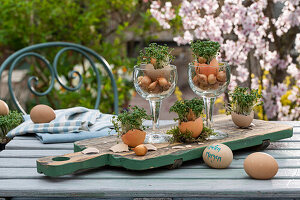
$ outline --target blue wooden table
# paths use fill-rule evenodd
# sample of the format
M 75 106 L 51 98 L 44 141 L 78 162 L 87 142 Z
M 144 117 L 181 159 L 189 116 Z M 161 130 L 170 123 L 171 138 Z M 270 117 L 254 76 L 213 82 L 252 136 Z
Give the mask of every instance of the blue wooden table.
M 173 170 L 169 170 L 165 168 L 153 169 L 145 171 L 131 171 L 121 168 L 116 168 L 106 167 L 74 175 L 70 175 L 57 178 L 50 178 L 36 172 L 36 159 L 40 157 L 65 154 L 73 151 L 73 143 L 49 144 L 42 144 L 34 137 L 16 137 L 7 145 L 6 150 L 0 152 L 0 197 L 30 197 L 29 200 L 33 197 L 69 197 L 112 198 L 125 197 L 129 198 L 138 197 L 174 197 L 178 198 L 211 197 L 238 197 L 243 198 L 248 197 L 265 198 L 269 197 L 288 198 L 300 197 L 300 122 L 281 122 L 290 124 L 294 126 L 294 134 L 292 138 L 282 140 L 277 142 L 273 142 L 264 152 L 271 154 L 277 161 L 279 165 L 279 170 L 275 178 L 271 180 L 254 180 L 249 178 L 243 170 L 243 162 L 246 156 L 254 151 L 248 150 L 240 150 L 234 152 L 234 160 L 228 169 L 210 169 L 203 163 L 202 159 L 186 162 L 181 168 Z

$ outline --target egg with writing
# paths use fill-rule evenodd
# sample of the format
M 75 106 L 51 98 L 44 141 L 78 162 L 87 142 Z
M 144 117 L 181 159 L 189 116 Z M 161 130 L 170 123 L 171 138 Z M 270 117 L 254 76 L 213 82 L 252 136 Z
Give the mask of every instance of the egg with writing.
M 203 159 L 205 163 L 209 166 L 213 168 L 227 168 L 231 163 L 233 159 L 233 154 L 231 149 L 227 146 L 223 144 L 213 144 L 206 147 L 203 153 Z
M 248 156 L 247 157 L 244 162 L 244 169 L 245 171 L 251 178 L 264 180 L 269 179 L 270 179 L 276 175 L 278 171 L 278 164 L 276 160 L 270 155 L 265 153 L 259 152 L 255 152 L 257 153 L 253 153 Z
M 9 108 L 7 104 L 5 104 L 7 103 L 1 100 L 0 101 L 0 115 L 8 115 L 9 113 Z
M 54 110 L 50 107 L 46 105 L 40 104 L 41 105 L 37 105 L 31 109 L 30 113 L 30 117 L 33 122 L 36 123 L 48 123 L 55 119 L 56 117 Z

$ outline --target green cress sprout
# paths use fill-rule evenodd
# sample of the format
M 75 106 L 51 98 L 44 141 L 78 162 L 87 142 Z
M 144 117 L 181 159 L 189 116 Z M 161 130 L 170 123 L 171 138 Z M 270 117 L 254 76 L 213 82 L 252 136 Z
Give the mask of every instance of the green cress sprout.
M 178 116 L 179 117 L 174 120 L 178 120 L 181 122 L 193 121 L 199 117 L 200 117 L 203 112 L 204 104 L 202 99 L 192 98 L 194 99 L 190 100 L 176 101 L 171 107 L 169 111 L 177 113 Z
M 200 58 L 204 59 L 205 64 L 209 64 L 213 58 L 215 58 L 220 48 L 220 44 L 218 42 L 208 41 L 202 41 L 198 40 L 191 43 L 191 47 L 193 52 L 193 54 L 196 60 L 200 62 Z
M 151 43 L 149 46 L 144 48 L 144 52 L 142 51 L 140 51 L 139 59 L 138 60 L 138 64 L 142 63 L 151 64 L 149 63 L 153 64 L 155 69 L 160 69 L 169 64 L 175 58 L 169 53 L 174 49 L 170 49 L 169 51 L 169 47 L 166 45 L 159 45 L 155 43 Z
M 262 104 L 261 100 L 262 96 L 263 95 L 259 94 L 257 89 L 252 89 L 249 94 L 248 90 L 250 90 L 247 87 L 245 88 L 237 86 L 234 90 L 234 91 L 229 93 L 230 100 L 229 105 L 227 108 L 227 113 L 236 112 L 234 113 L 245 115 L 249 115 L 253 109 L 253 107 L 257 106 Z
M 114 128 L 119 135 L 122 135 L 126 133 L 130 130 L 135 129 L 144 130 L 147 128 L 146 127 L 142 125 L 143 121 L 147 119 L 151 120 L 151 116 L 149 116 L 146 112 L 144 108 L 139 108 L 136 106 L 135 106 L 126 111 L 125 111 L 121 113 L 117 116 L 115 116 L 112 118 L 112 122 L 114 126 Z
M 6 136 L 9 131 L 13 129 L 19 125 L 24 121 L 21 113 L 20 113 L 16 111 L 13 111 L 8 114 L 9 115 L 0 116 L 0 130 L 1 130 L 0 134 L 0 138 L 2 141 L 6 139 Z

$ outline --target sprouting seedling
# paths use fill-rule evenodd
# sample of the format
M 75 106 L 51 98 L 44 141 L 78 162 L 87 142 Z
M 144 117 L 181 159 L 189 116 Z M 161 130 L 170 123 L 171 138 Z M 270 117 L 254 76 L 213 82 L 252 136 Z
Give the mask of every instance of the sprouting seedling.
M 112 117 L 112 121 L 114 128 L 119 135 L 122 135 L 126 133 L 130 130 L 134 129 L 145 130 L 146 128 L 147 127 L 143 126 L 143 121 L 147 119 L 151 120 L 151 116 L 149 116 L 146 112 L 144 108 L 139 108 L 136 106 L 133 107 L 128 109 L 128 111 L 125 111 L 121 113 L 117 116 Z
M 153 64 L 154 68 L 156 69 L 160 69 L 164 67 L 165 66 L 169 65 L 172 60 L 173 62 L 174 56 L 171 55 L 171 51 L 174 49 L 168 49 L 170 48 L 166 45 L 159 45 L 155 43 L 151 43 L 149 46 L 144 48 L 144 51 L 140 51 L 140 54 L 138 60 L 138 64 L 142 63 Z
M 215 58 L 220 49 L 220 45 L 218 42 L 208 41 L 202 41 L 198 40 L 191 43 L 191 46 L 193 53 L 194 56 L 197 61 L 201 62 L 201 61 L 207 64 L 209 64 L 213 58 Z
M 263 102 L 261 101 L 262 95 L 260 94 L 259 93 L 257 89 L 253 89 L 248 92 L 249 90 L 246 86 L 245 88 L 237 86 L 234 90 L 234 91 L 229 93 L 230 100 L 229 105 L 227 108 L 227 112 L 229 113 L 234 112 L 238 114 L 249 115 L 254 107 L 262 104 Z
M 199 117 L 200 117 L 203 112 L 204 106 L 203 100 L 202 99 L 194 98 L 190 100 L 188 100 L 176 101 L 171 107 L 169 111 L 177 113 L 178 116 L 179 117 L 174 120 L 178 120 L 181 122 L 193 121 Z
M 2 140 L 5 139 L 6 136 L 9 131 L 13 129 L 19 125 L 24 121 L 21 113 L 20 113 L 16 111 L 13 111 L 8 114 L 9 115 L 0 116 L 0 131 L 1 129 L 0 137 Z

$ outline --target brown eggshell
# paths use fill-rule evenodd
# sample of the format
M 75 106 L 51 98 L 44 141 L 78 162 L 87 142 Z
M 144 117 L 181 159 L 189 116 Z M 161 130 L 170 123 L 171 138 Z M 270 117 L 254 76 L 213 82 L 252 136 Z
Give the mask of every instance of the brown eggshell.
M 152 64 L 148 64 L 144 66 L 145 71 L 144 73 L 151 78 L 152 81 L 156 81 L 157 79 L 158 78 L 163 77 L 167 79 L 168 80 L 169 80 L 171 71 L 172 70 L 171 66 L 168 65 L 161 69 L 154 69 L 154 66 Z
M 208 75 L 207 79 L 208 83 L 212 85 L 216 83 L 217 81 L 216 76 L 213 74 L 209 74 L 211 75 Z
M 49 106 L 40 104 L 41 105 L 37 105 L 31 109 L 30 113 L 30 117 L 33 122 L 36 123 L 48 123 L 55 119 L 56 117 L 54 110 L 50 107 Z
M 7 104 L 5 104 L 7 103 L 1 100 L 0 101 L 0 115 L 8 115 L 9 113 L 9 108 Z
M 131 147 L 135 147 L 139 145 L 144 143 L 145 138 L 146 134 L 145 132 L 137 129 L 133 129 L 131 130 L 130 130 L 126 133 L 123 135 L 122 136 L 122 141 L 126 144 Z
M 213 168 L 227 168 L 231 163 L 233 159 L 233 154 L 231 149 L 227 146 L 223 144 L 213 144 L 209 146 L 205 148 L 205 149 L 203 152 L 203 159 L 205 163 L 209 166 Z
M 278 164 L 276 160 L 270 155 L 265 153 L 259 152 L 255 152 L 257 153 L 253 153 L 248 156 L 247 157 L 244 162 L 244 169 L 247 174 L 251 177 L 255 179 L 259 179 L 263 180 L 270 179 L 275 176 L 278 171 Z
M 207 60 L 206 59 L 202 57 L 198 57 L 198 61 L 201 65 L 202 64 L 206 63 Z
M 238 114 L 234 112 L 231 113 L 232 120 L 236 126 L 241 127 L 239 128 L 244 128 L 249 127 L 251 123 L 253 120 L 254 116 L 254 112 L 253 111 L 249 114 L 251 115 L 246 115 Z
M 201 134 L 203 127 L 203 121 L 201 117 L 197 118 L 195 121 L 181 122 L 180 122 L 179 126 L 178 126 L 181 133 L 186 133 L 188 131 L 193 132 L 192 137 L 196 138 Z
M 137 146 L 133 149 L 136 154 L 136 155 L 140 156 L 144 156 L 148 151 L 147 147 L 143 144 L 141 144 Z

